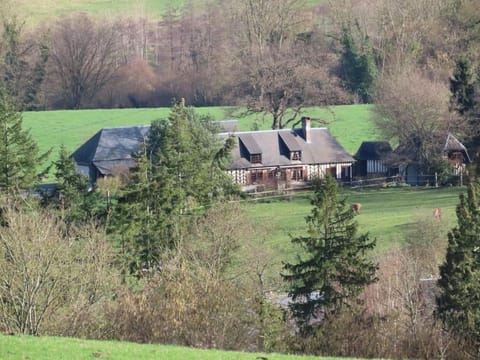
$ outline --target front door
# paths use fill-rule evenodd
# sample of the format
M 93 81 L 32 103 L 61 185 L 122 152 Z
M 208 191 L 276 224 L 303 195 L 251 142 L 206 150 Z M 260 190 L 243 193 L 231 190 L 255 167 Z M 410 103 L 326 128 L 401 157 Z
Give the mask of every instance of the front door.
M 303 181 L 303 168 L 293 168 L 291 172 L 292 176 L 292 180 L 297 181 Z
M 326 173 L 331 175 L 333 178 L 337 178 L 337 171 L 336 166 L 331 166 L 333 167 L 329 167 L 326 169 Z

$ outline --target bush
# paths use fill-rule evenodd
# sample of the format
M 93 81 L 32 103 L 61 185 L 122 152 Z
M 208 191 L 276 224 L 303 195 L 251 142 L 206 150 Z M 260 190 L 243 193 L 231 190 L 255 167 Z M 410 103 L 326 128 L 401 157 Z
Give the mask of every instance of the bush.
M 116 285 L 117 273 L 111 265 L 112 255 L 111 249 L 101 231 L 94 226 L 90 226 L 70 232 L 68 236 L 63 225 L 46 212 L 34 209 L 24 210 L 17 204 L 11 203 L 1 208 L 3 224 L 0 228 L 0 330 L 15 333 L 36 335 L 41 334 L 76 336 L 81 335 L 90 335 L 95 323 L 89 324 L 95 318 L 98 307 L 111 299 Z

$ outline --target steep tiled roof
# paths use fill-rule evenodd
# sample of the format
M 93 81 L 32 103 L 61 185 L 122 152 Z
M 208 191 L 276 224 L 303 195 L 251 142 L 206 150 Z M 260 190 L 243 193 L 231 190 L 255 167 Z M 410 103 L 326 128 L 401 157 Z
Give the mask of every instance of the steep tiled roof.
M 150 128 L 150 125 L 136 126 L 121 127 L 103 128 L 73 153 L 72 157 L 79 166 L 86 165 L 94 165 L 101 174 L 106 175 L 111 175 L 114 168 L 125 167 L 130 168 L 135 165 L 132 155 L 140 149 L 140 146 L 146 142 Z M 225 120 L 213 123 L 219 126 L 219 131 L 233 132 L 238 129 L 238 120 Z M 86 174 L 87 170 L 83 169 Z
M 444 152 L 457 151 L 462 152 L 464 155 L 465 161 L 469 163 L 471 162 L 468 152 L 466 148 L 453 134 L 449 133 L 448 133 L 444 148 L 443 149 Z
M 126 166 L 133 165 L 132 154 L 139 150 L 141 144 L 145 143 L 149 132 L 150 126 L 133 126 L 129 127 L 122 127 L 106 128 L 102 129 L 73 153 L 72 158 L 80 165 L 85 165 L 93 163 L 103 175 L 110 174 L 112 169 L 120 164 Z
M 131 154 L 139 149 L 140 144 L 144 143 L 147 138 L 150 126 L 133 126 L 131 127 L 125 127 L 103 128 L 84 144 L 71 155 L 79 163 L 95 161 L 115 160 L 122 159 L 131 158 Z
M 233 162 L 230 169 L 243 169 L 251 167 L 268 167 L 294 165 L 301 163 L 306 164 L 318 164 L 351 162 L 355 161 L 332 136 L 326 128 L 311 128 L 311 140 L 308 144 L 302 135 L 303 129 L 289 129 L 260 131 L 240 132 L 235 134 L 237 141 L 237 145 L 232 152 Z M 253 164 L 249 162 L 249 158 L 242 150 L 242 144 L 246 148 L 249 153 L 254 154 L 248 150 L 248 146 L 244 143 L 246 138 L 249 145 L 256 144 L 251 150 L 256 154 L 261 154 L 261 164 Z M 289 151 L 301 151 L 301 162 L 297 160 L 290 160 Z M 220 134 L 225 138 L 229 134 Z
M 292 132 L 282 131 L 280 131 L 279 134 L 280 137 L 289 151 L 301 151 L 301 146 L 299 142 L 298 142 L 296 138 L 298 137 L 296 133 Z
M 354 158 L 358 160 L 383 160 L 392 153 L 392 148 L 388 142 L 384 141 L 363 141 Z
M 233 162 L 230 169 L 243 169 L 252 167 L 296 165 L 301 164 L 318 164 L 351 162 L 355 161 L 331 135 L 326 128 L 311 128 L 310 133 L 311 141 L 307 143 L 303 136 L 303 129 L 291 129 L 241 132 L 234 133 L 237 145 L 232 152 Z M 78 168 L 87 174 L 92 165 L 101 174 L 110 176 L 115 168 L 125 167 L 129 168 L 135 165 L 132 154 L 139 150 L 141 145 L 147 140 L 150 126 L 133 126 L 127 127 L 105 128 L 101 130 L 73 153 L 72 157 L 76 161 Z M 221 128 L 225 131 L 219 134 L 220 138 L 225 138 L 231 134 L 232 125 L 237 122 L 220 123 Z M 261 163 L 250 163 L 252 154 L 261 154 Z M 301 160 L 290 160 L 290 152 L 301 152 Z

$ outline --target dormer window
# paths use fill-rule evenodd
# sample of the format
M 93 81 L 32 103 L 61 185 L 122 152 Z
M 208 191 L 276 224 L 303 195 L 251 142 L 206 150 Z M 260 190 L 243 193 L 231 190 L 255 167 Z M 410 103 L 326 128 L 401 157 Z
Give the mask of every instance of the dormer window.
M 262 162 L 262 158 L 261 154 L 251 154 L 250 157 L 250 162 L 253 164 L 257 163 L 261 163 Z
M 291 151 L 290 154 L 290 160 L 296 160 L 301 161 L 301 151 Z

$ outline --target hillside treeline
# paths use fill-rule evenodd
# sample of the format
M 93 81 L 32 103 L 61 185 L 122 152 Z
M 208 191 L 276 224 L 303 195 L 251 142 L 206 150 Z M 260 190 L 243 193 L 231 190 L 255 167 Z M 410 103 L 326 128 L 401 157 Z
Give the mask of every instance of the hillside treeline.
M 380 80 L 413 69 L 431 80 L 447 84 L 460 55 L 468 57 L 474 66 L 478 65 L 479 32 L 478 0 L 334 1 L 312 6 L 301 0 L 249 0 L 227 1 L 198 4 L 187 2 L 183 7 L 169 10 L 159 19 L 135 16 L 108 19 L 84 13 L 73 14 L 27 28 L 21 15 L 5 11 L 2 19 L 0 47 L 0 68 L 2 85 L 28 109 L 76 109 L 80 108 L 170 106 L 173 99 L 185 98 L 193 106 L 226 105 L 246 105 L 254 109 L 268 109 L 274 116 L 285 107 L 295 109 L 302 105 L 343 104 L 372 101 Z

